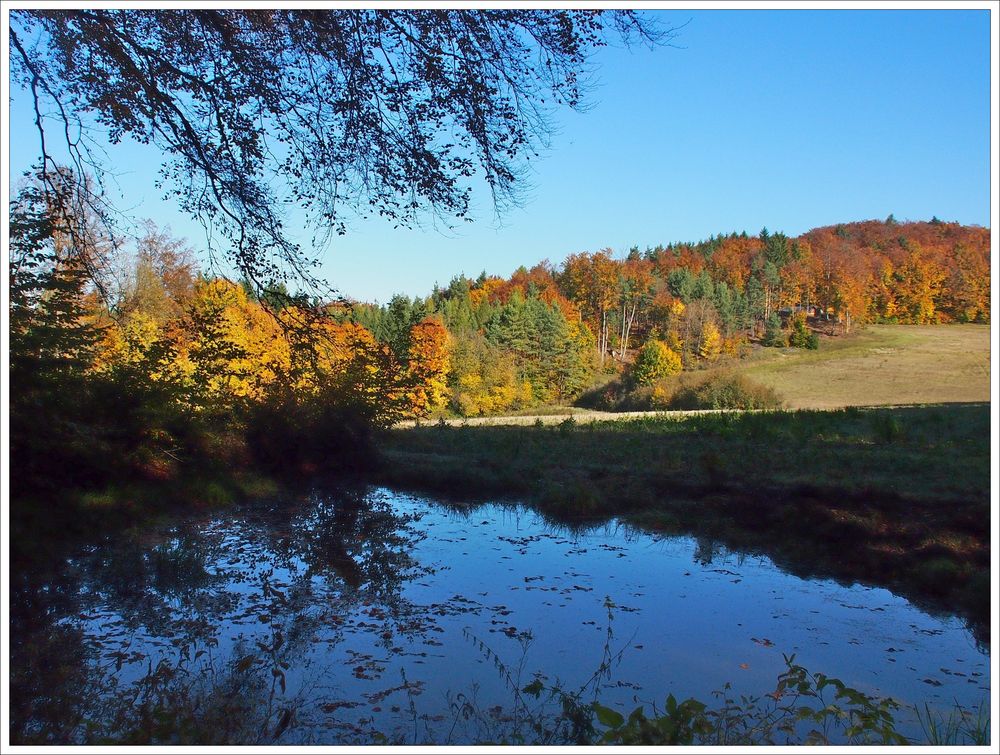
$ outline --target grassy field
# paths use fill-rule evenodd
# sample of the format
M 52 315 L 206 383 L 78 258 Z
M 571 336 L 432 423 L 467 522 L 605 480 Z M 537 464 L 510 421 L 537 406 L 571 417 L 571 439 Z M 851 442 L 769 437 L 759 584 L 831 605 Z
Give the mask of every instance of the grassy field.
M 659 416 L 585 424 L 568 419 L 557 425 L 456 427 L 445 425 L 393 430 L 383 441 L 381 483 L 430 492 L 464 503 L 495 498 L 527 501 L 558 520 L 572 522 L 619 516 L 643 527 L 713 538 L 728 546 L 766 554 L 793 571 L 858 581 L 892 588 L 908 596 L 965 615 L 983 633 L 989 624 L 990 452 L 988 403 L 916 407 Z
M 864 406 L 990 401 L 990 325 L 911 326 L 899 325 L 874 325 L 845 337 L 823 338 L 818 351 L 794 349 L 762 349 L 757 358 L 739 369 L 750 379 L 774 389 L 791 409 L 823 409 Z

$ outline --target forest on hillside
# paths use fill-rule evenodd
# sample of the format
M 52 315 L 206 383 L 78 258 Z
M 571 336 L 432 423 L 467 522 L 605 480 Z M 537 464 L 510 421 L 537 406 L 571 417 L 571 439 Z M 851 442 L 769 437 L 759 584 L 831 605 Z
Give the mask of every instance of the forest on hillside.
M 440 323 L 447 332 L 446 390 L 434 396 L 447 403 L 431 407 L 465 415 L 487 414 L 574 400 L 602 373 L 622 374 L 634 384 L 650 384 L 666 376 L 745 354 L 750 344 L 817 348 L 817 332 L 839 334 L 865 323 L 918 324 L 989 321 L 989 230 L 938 221 L 898 223 L 891 217 L 884 221 L 869 221 L 818 228 L 794 238 L 764 230 L 754 236 L 736 232 L 699 242 L 631 249 L 623 259 L 608 250 L 570 255 L 558 267 L 546 262 L 517 269 L 508 279 L 484 273 L 474 280 L 461 274 L 426 297 L 395 296 L 385 306 L 355 303 L 345 317 L 365 328 L 401 362 L 421 357 L 422 344 L 408 338 L 418 324 Z

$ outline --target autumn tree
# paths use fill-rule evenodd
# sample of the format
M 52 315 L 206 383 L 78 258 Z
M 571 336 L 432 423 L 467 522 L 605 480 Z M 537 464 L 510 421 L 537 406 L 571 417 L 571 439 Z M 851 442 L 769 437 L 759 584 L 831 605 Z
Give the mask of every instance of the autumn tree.
M 895 269 L 891 260 L 886 257 L 877 262 L 871 286 L 871 294 L 873 301 L 873 307 L 878 319 L 884 322 L 899 323 L 899 308 L 897 300 L 897 292 L 895 284 Z
M 618 359 L 624 360 L 627 352 L 630 338 L 637 318 L 652 299 L 653 291 L 653 281 L 652 264 L 649 260 L 636 256 L 631 256 L 622 264 L 619 275 L 619 299 L 621 308 Z
M 602 365 L 610 347 L 610 315 L 616 303 L 620 263 L 613 259 L 611 249 L 607 249 L 591 254 L 585 253 L 570 255 L 564 263 L 562 272 L 559 278 L 560 286 L 567 297 L 577 305 L 596 337 L 599 359 Z
M 143 235 L 138 238 L 130 270 L 125 283 L 121 301 L 117 308 L 116 316 L 125 317 L 136 312 L 142 312 L 159 323 L 181 316 L 194 294 L 196 275 L 195 252 L 185 241 L 172 237 L 168 231 L 159 229 L 153 222 L 147 221 L 144 225 Z
M 530 382 L 519 380 L 514 364 L 500 348 L 491 344 L 478 332 L 466 332 L 456 337 L 452 353 L 450 382 L 451 394 L 451 406 L 459 415 L 472 416 L 498 413 L 530 404 L 532 397 Z
M 450 368 L 450 337 L 446 328 L 438 318 L 428 317 L 412 326 L 409 336 L 409 356 L 407 368 L 407 376 L 411 382 L 410 389 L 410 411 L 417 416 L 426 416 L 429 412 L 442 408 L 447 400 L 447 380 Z
M 750 273 L 750 261 L 762 252 L 762 245 L 758 237 L 748 237 L 744 235 L 734 235 L 722 240 L 712 256 L 710 262 L 715 279 L 726 283 L 731 287 L 737 290 L 742 290 Z
M 242 287 L 224 278 L 199 280 L 190 307 L 190 319 L 192 376 L 197 389 L 213 401 L 227 403 L 244 399 L 259 399 L 264 395 L 269 385 L 289 370 L 289 348 L 278 322 L 256 303 L 249 300 Z
M 868 293 L 871 283 L 871 271 L 872 261 L 859 256 L 845 256 L 837 261 L 829 278 L 833 299 L 832 303 L 838 317 L 844 325 L 845 331 L 849 332 L 855 324 L 868 321 L 871 303 Z
M 953 258 L 954 264 L 945 288 L 947 295 L 945 306 L 953 312 L 956 319 L 965 322 L 988 322 L 990 318 L 990 281 L 989 248 L 986 244 L 976 245 L 966 242 L 960 242 L 955 245 Z
M 713 321 L 706 321 L 702 327 L 698 342 L 698 356 L 704 360 L 713 361 L 717 359 L 721 353 L 723 343 L 721 334 L 718 328 Z
M 894 272 L 896 305 L 903 322 L 915 324 L 926 324 L 938 321 L 937 304 L 940 299 L 943 285 L 947 278 L 947 272 L 928 254 L 923 251 L 919 245 L 913 245 L 906 257 Z
M 640 385 L 651 385 L 660 379 L 680 372 L 682 368 L 680 356 L 665 343 L 658 340 L 650 340 L 640 350 L 634 363 L 631 372 L 633 380 Z
M 53 209 L 52 200 L 36 185 L 29 186 L 11 202 L 9 339 L 10 343 L 10 457 L 18 472 L 11 479 L 15 496 L 37 488 L 60 492 L 47 498 L 54 506 L 70 503 L 67 489 L 99 486 L 135 473 L 158 476 L 174 442 L 170 427 L 176 427 L 176 395 L 170 382 L 146 376 L 150 365 L 168 362 L 166 351 L 150 347 L 160 337 L 157 325 L 148 321 L 127 336 L 138 342 L 130 351 L 130 360 L 118 359 L 119 369 L 103 369 L 100 361 L 108 334 L 120 334 L 101 314 L 90 271 L 83 262 L 94 250 L 66 250 L 65 246 L 85 242 L 86 234 L 70 235 L 60 223 L 64 213 Z
M 721 349 L 721 336 L 717 325 L 718 315 L 712 300 L 706 296 L 695 299 L 678 311 L 673 318 L 675 324 L 673 330 L 681 342 L 674 345 L 679 347 L 684 359 L 685 364 L 691 364 L 699 358 L 710 358 L 701 353 L 704 345 L 707 354 L 714 358 Z

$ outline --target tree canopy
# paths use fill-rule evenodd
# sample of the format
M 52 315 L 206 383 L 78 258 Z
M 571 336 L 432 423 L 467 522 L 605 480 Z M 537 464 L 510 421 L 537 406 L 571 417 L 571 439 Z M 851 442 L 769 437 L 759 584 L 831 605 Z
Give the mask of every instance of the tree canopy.
M 451 223 L 467 218 L 473 185 L 484 182 L 498 211 L 516 202 L 525 161 L 548 143 L 555 107 L 583 108 L 591 53 L 612 37 L 656 43 L 670 37 L 632 11 L 550 10 L 228 10 L 89 9 L 13 10 L 10 30 L 12 75 L 33 97 L 44 178 L 52 190 L 75 175 L 82 201 L 99 206 L 78 177 L 99 168 L 87 131 L 93 123 L 105 128 L 112 144 L 128 137 L 163 149 L 162 185 L 181 207 L 220 235 L 223 251 L 242 276 L 256 283 L 294 277 L 315 282 L 309 271 L 316 260 L 288 237 L 285 207 L 292 204 L 303 209 L 318 244 L 346 231 L 351 218 L 377 215 L 408 226 L 427 213 Z M 73 172 L 57 169 L 53 132 L 67 143 Z

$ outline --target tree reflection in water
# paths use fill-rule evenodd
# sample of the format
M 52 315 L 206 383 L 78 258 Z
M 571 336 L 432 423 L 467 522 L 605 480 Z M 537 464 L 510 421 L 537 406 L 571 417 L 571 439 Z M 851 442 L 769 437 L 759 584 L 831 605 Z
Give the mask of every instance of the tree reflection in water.
M 419 631 L 419 623 L 408 620 L 416 609 L 400 598 L 402 583 L 422 573 L 408 553 L 419 534 L 411 526 L 416 518 L 396 515 L 387 501 L 363 488 L 313 492 L 305 501 L 259 503 L 224 518 L 187 521 L 166 526 L 109 533 L 89 543 L 68 543 L 42 566 L 23 552 L 11 583 L 11 740 L 18 743 L 155 742 L 272 742 L 292 727 L 307 697 L 323 685 L 324 672 L 307 653 L 318 639 L 330 646 L 342 641 L 344 618 L 363 604 L 377 604 L 393 632 Z
M 834 668 L 846 668 L 894 696 L 920 694 L 932 677 L 941 697 L 974 706 L 989 688 L 988 651 L 970 647 L 967 633 L 880 591 L 799 580 L 764 560 L 731 551 L 724 540 L 683 538 L 637 529 L 623 522 L 557 521 L 518 506 L 451 507 L 385 490 L 341 489 L 289 501 L 267 501 L 212 516 L 189 515 L 178 521 L 109 531 L 98 537 L 43 537 L 40 528 L 21 527 L 21 537 L 12 538 L 10 712 L 13 743 L 280 744 L 465 741 L 552 741 L 544 728 L 563 720 L 585 726 L 584 708 L 566 707 L 564 696 L 532 698 L 539 679 L 550 679 L 548 690 L 575 690 L 589 678 L 602 686 L 600 701 L 624 708 L 640 690 L 729 684 L 720 657 L 763 679 L 784 648 L 810 647 Z M 543 731 L 522 729 L 528 703 Z M 906 643 L 906 667 L 894 655 Z M 596 640 L 604 621 L 603 651 Z

